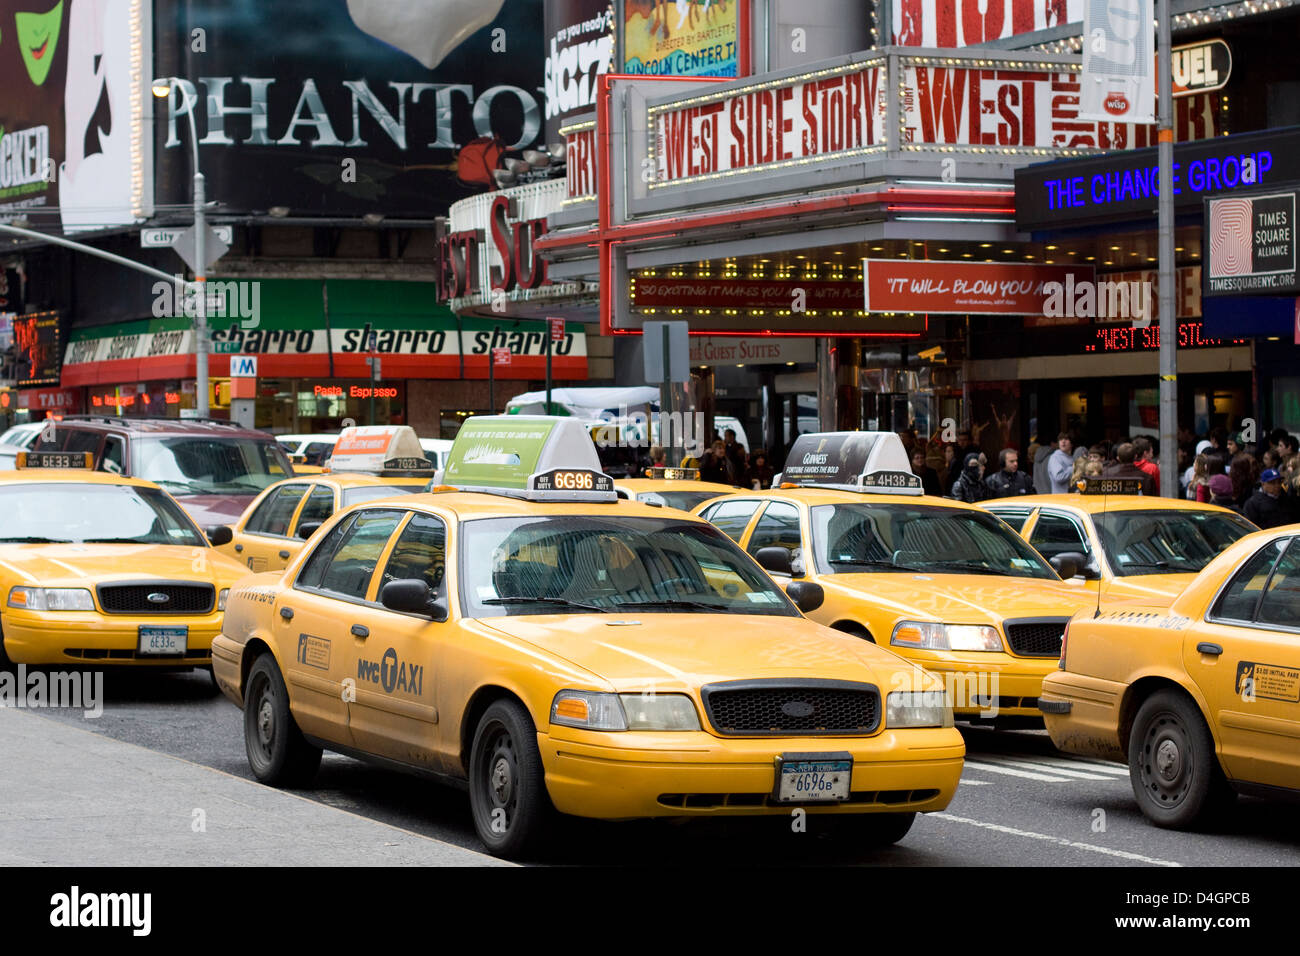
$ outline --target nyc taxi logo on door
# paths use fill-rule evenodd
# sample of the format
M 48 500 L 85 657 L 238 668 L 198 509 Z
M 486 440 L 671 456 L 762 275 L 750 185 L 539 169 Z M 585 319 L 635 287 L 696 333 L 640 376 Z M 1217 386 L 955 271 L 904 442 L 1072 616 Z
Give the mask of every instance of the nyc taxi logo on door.
M 361 658 L 358 662 L 357 680 L 380 685 L 387 694 L 395 691 L 403 691 L 419 696 L 422 691 L 423 665 L 417 665 L 399 660 L 395 649 L 389 647 L 378 662 Z

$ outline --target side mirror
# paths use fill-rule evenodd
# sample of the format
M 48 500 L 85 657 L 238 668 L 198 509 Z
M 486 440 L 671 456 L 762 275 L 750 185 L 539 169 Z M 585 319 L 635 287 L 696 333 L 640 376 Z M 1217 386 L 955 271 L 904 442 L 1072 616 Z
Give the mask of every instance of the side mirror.
M 758 550 L 755 559 L 759 565 L 769 572 L 792 575 L 793 571 L 791 553 L 788 549 L 781 547 L 766 547 Z
M 446 602 L 442 599 L 436 597 L 425 581 L 418 579 L 401 579 L 386 583 L 380 591 L 379 598 L 381 605 L 390 610 L 427 616 L 438 622 L 446 621 L 448 614 Z
M 802 613 L 809 613 L 820 607 L 824 602 L 825 597 L 823 588 L 815 582 L 803 581 L 792 581 L 786 589 L 787 594 Z
M 1082 567 L 1081 554 L 1070 552 L 1066 552 L 1049 558 L 1049 563 L 1063 580 L 1067 580 L 1079 574 Z
M 233 539 L 233 530 L 228 526 L 211 526 L 207 528 L 207 536 L 210 544 L 215 547 L 224 545 L 230 543 Z
M 300 524 L 297 529 L 297 537 L 304 540 L 308 539 L 322 526 L 323 522 L 305 522 Z

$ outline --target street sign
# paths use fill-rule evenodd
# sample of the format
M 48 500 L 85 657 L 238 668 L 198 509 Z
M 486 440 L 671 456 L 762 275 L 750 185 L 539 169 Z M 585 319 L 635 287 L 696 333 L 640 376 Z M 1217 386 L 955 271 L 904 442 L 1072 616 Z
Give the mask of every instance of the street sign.
M 565 333 L 565 320 L 561 317 L 547 317 L 550 324 L 550 336 L 552 341 L 563 341 Z
M 645 381 L 651 385 L 660 385 L 666 382 L 689 382 L 689 350 L 688 323 L 684 321 L 646 321 L 643 325 L 643 349 Z
M 217 354 L 233 354 L 238 353 L 243 344 L 238 341 L 218 341 L 213 343 L 213 351 Z
M 204 256 L 208 260 L 201 270 L 198 265 L 195 244 L 195 229 L 191 227 L 180 232 L 170 245 L 195 273 L 205 272 L 229 250 L 229 244 L 211 227 L 207 227 L 207 243 Z
M 512 350 L 508 347 L 496 347 L 491 350 L 492 352 L 493 365 L 502 366 L 507 366 L 511 365 L 512 359 Z
M 230 378 L 242 377 L 257 378 L 257 357 L 252 355 L 234 355 L 230 361 Z
M 368 356 L 366 360 L 371 369 L 371 378 L 378 379 L 382 377 L 382 357 L 378 356 Z
M 141 230 L 140 241 L 142 248 L 167 248 L 172 247 L 182 234 L 190 230 L 182 228 L 150 228 Z M 233 241 L 233 227 L 228 225 L 210 227 L 211 231 L 227 246 L 231 245 Z

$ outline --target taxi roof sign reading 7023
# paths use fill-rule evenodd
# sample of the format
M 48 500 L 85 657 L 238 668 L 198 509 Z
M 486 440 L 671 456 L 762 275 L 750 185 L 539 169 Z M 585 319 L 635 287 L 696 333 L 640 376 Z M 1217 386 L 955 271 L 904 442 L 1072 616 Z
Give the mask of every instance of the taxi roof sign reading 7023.
M 865 492 L 911 495 L 923 495 L 921 479 L 912 472 L 906 450 L 898 436 L 891 432 L 850 432 L 812 433 L 800 435 L 790 450 L 781 483 L 802 486 L 814 486 Z
M 433 465 L 425 456 L 415 431 L 409 426 L 363 426 L 342 429 L 327 465 L 330 472 L 360 472 L 391 476 L 433 472 Z
M 593 441 L 581 420 L 549 416 L 474 416 L 464 422 L 449 453 L 443 476 L 444 483 L 464 491 L 483 491 L 545 501 L 617 502 L 612 478 L 602 473 Z

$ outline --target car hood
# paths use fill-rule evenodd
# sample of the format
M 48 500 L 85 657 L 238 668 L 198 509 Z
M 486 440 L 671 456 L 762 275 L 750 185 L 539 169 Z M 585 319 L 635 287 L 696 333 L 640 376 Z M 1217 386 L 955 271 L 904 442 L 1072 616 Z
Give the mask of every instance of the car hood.
M 539 615 L 484 618 L 477 623 L 547 651 L 606 680 L 617 691 L 690 690 L 714 682 L 747 679 L 816 678 L 877 683 L 883 691 L 926 685 L 927 677 L 905 660 L 882 648 L 800 618 L 729 614 L 723 622 L 718 614 L 628 612 L 620 614 Z
M 234 525 L 258 494 L 254 493 L 245 495 L 172 495 L 175 499 L 200 528 L 205 531 L 212 525 Z
M 1042 617 L 1069 617 L 1077 610 L 1095 605 L 1095 596 L 1059 581 L 989 575 L 940 574 L 849 573 L 823 576 L 818 580 L 823 586 L 866 598 L 879 607 L 891 609 L 905 619 L 915 619 L 957 624 L 994 624 L 1009 618 Z
M 211 583 L 225 588 L 249 573 L 247 568 L 213 549 L 173 545 L 72 544 L 51 544 L 47 545 L 0 545 L 0 566 L 10 578 L 39 586 L 92 588 L 102 584 L 147 580 L 164 580 Z

